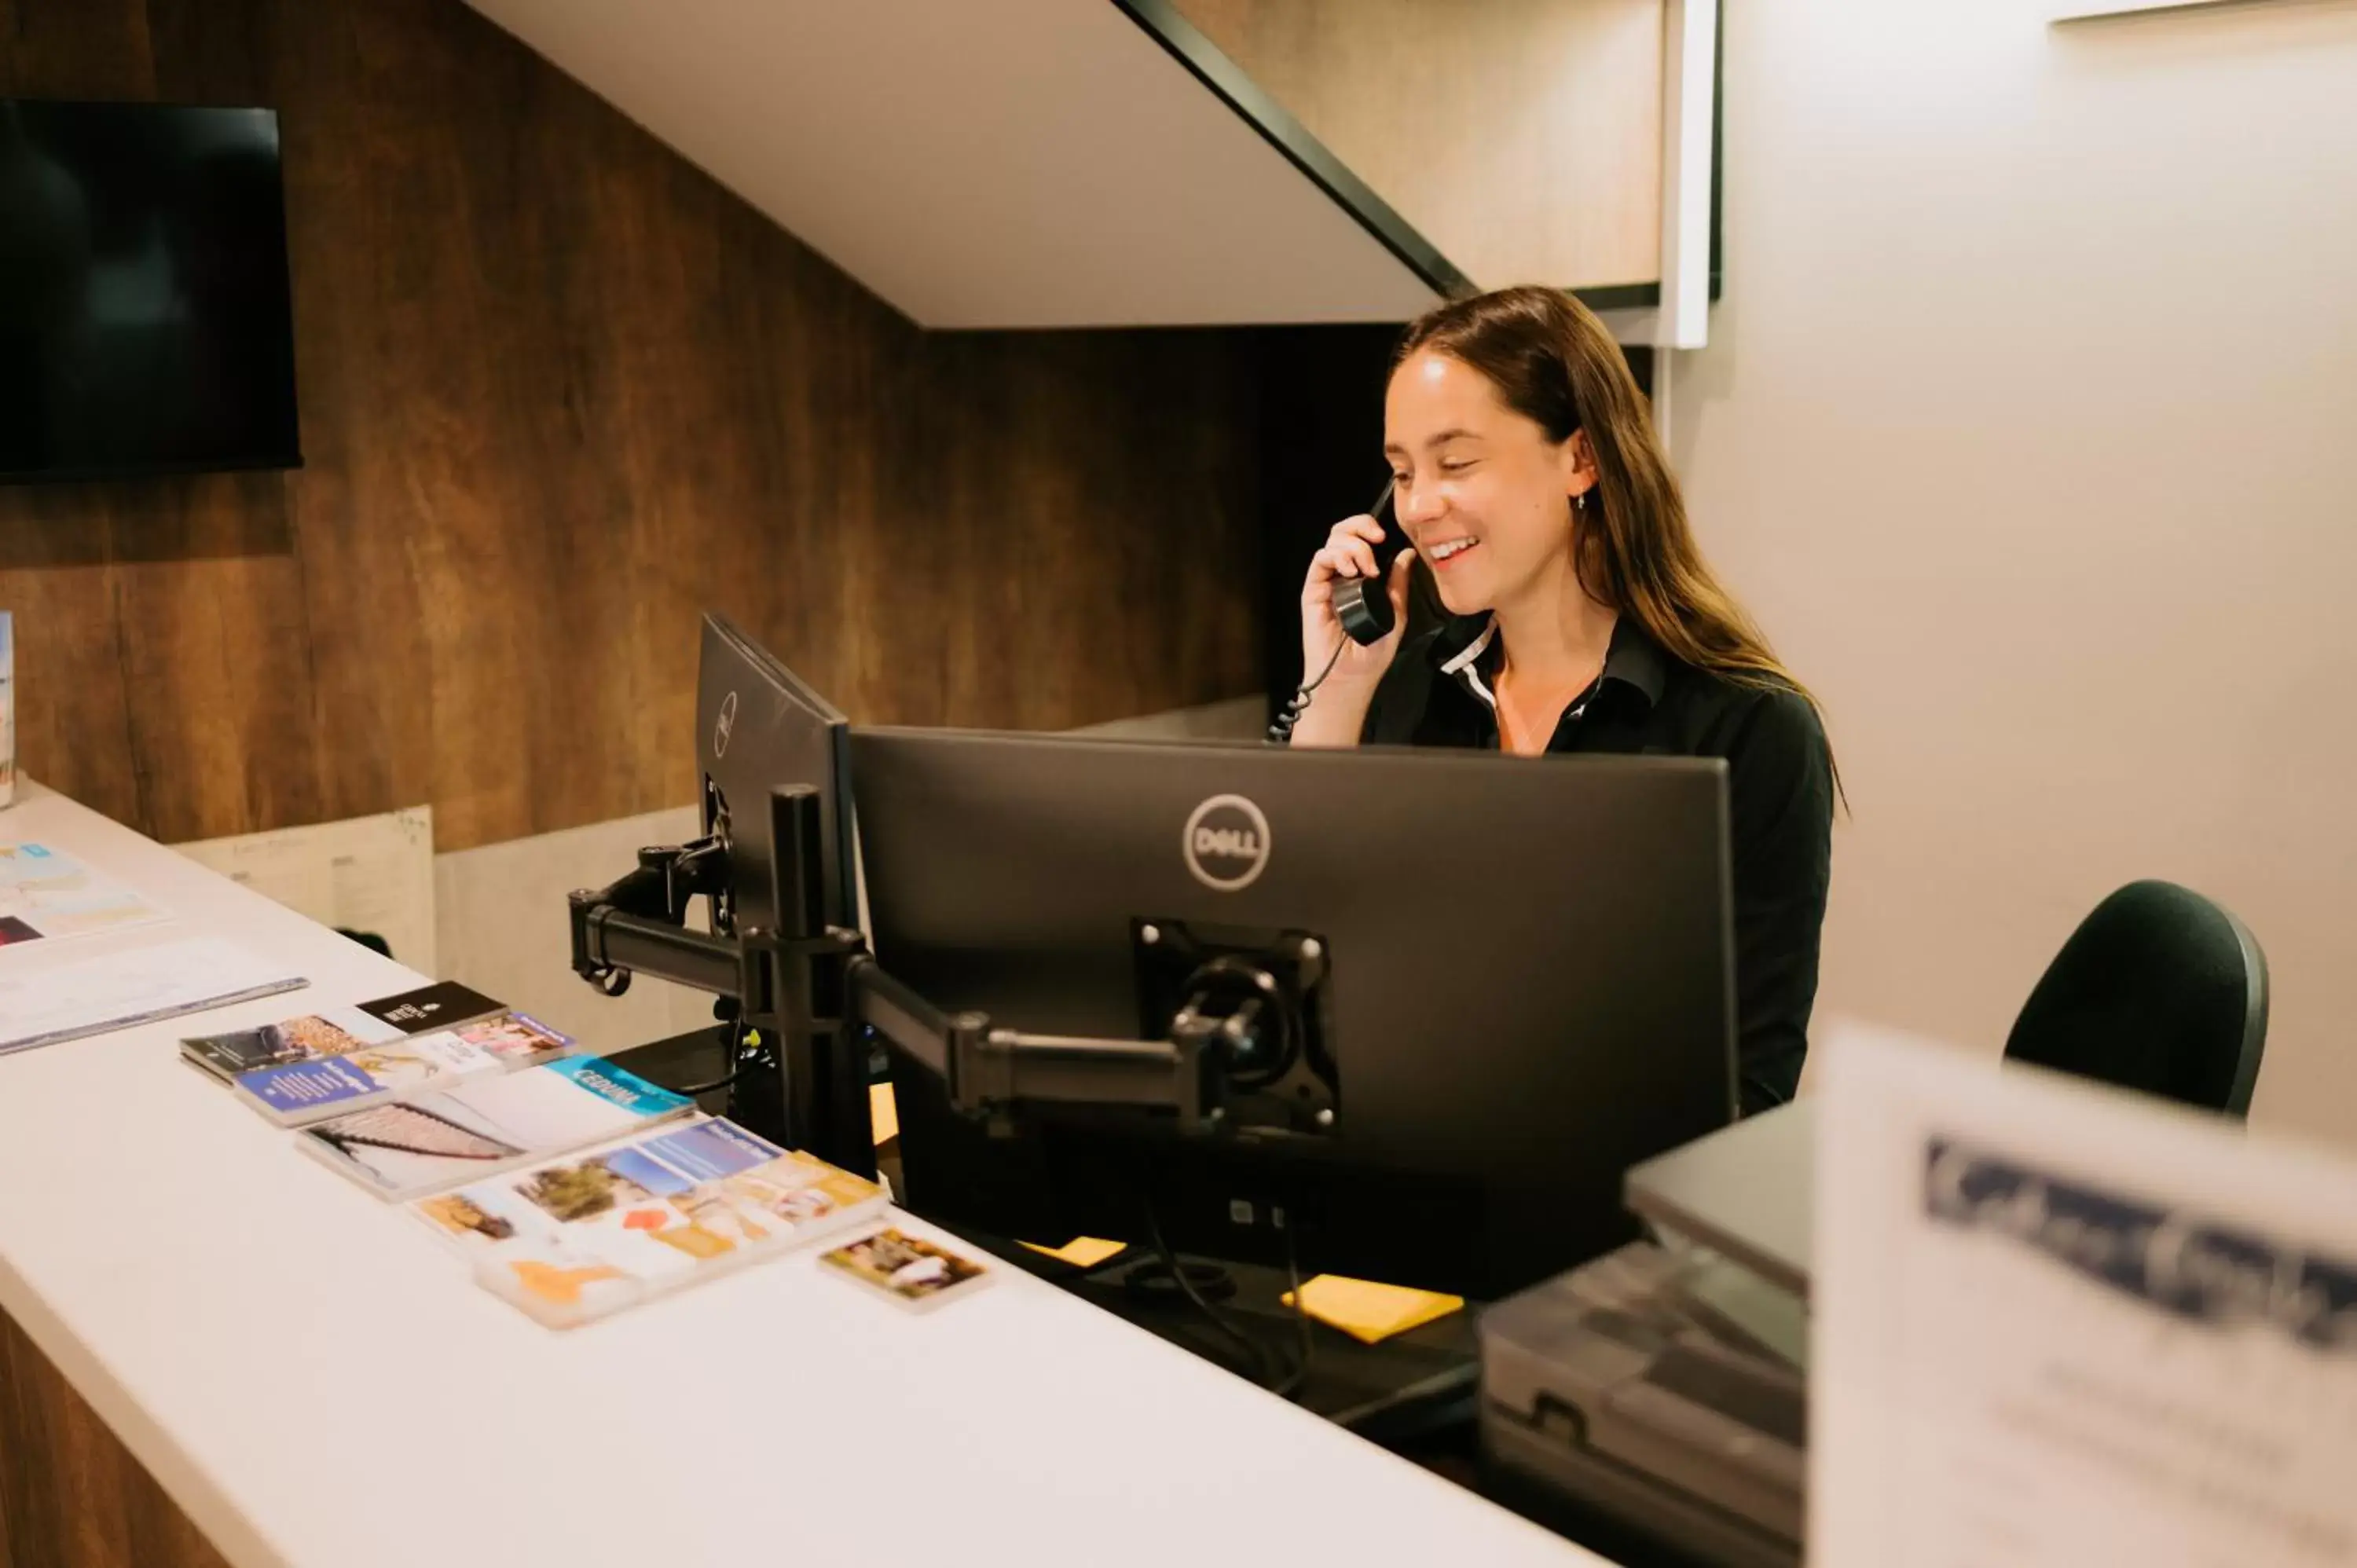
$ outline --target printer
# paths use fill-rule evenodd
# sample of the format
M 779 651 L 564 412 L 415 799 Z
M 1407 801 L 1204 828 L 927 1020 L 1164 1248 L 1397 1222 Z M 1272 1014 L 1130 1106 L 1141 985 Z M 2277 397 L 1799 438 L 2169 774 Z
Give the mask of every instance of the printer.
M 1558 1495 L 1701 1561 L 1740 1568 L 1792 1568 L 1800 1563 L 1805 1486 L 1807 1294 L 1813 1137 L 1813 1107 L 1803 1101 L 1739 1123 L 1630 1171 L 1625 1199 L 1654 1234 L 1497 1304 L 1480 1317 L 1480 1434 L 1486 1463 L 1542 1492 Z

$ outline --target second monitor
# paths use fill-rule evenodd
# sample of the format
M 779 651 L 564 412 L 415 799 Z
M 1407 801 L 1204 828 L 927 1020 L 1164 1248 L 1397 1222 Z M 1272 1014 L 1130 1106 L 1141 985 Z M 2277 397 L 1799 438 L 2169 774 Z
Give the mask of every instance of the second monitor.
M 992 1137 L 952 1111 L 933 1080 L 898 1072 L 907 1199 L 942 1221 L 1054 1243 L 1082 1232 L 1139 1240 L 1147 1214 L 1183 1250 L 1304 1266 L 1496 1297 L 1608 1249 L 1630 1234 L 1619 1190 L 1627 1167 L 1728 1123 L 1734 1113 L 1733 994 L 1724 764 L 1674 758 L 1526 759 L 1398 751 L 1314 752 L 910 730 L 854 730 L 851 770 L 874 950 L 884 970 L 943 1009 L 985 1011 L 994 1024 L 1035 1034 L 1138 1039 L 1233 1012 L 1241 1114 L 1227 1133 L 1185 1138 L 1140 1113 L 1027 1108 L 1019 1137 Z

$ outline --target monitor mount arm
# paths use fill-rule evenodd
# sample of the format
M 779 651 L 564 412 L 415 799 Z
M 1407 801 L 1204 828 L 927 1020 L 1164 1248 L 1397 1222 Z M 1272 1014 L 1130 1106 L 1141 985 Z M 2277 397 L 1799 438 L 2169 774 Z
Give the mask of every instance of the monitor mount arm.
M 826 927 L 822 918 L 819 797 L 809 786 L 780 786 L 768 800 L 776 929 L 706 934 L 684 927 L 689 899 L 726 888 L 727 857 L 718 837 L 640 851 L 639 866 L 606 888 L 568 896 L 574 970 L 609 996 L 622 994 L 636 972 L 736 1001 L 741 1026 L 776 1040 L 775 1078 L 738 1079 L 731 1110 L 753 1130 L 862 1174 L 874 1173 L 863 1026 L 870 1026 L 901 1054 L 942 1079 L 953 1107 L 1004 1131 L 1025 1106 L 1054 1103 L 1170 1113 L 1182 1132 L 1212 1132 L 1225 1122 L 1230 1089 L 1257 1074 L 1261 1016 L 1275 1012 L 1275 983 L 1233 967 L 1194 990 L 1174 1015 L 1168 1039 L 1124 1040 L 1039 1036 L 996 1027 L 979 1012 L 944 1013 L 881 968 L 856 932 Z M 1302 943 L 1311 962 L 1320 956 L 1314 939 Z
M 716 994 L 736 994 L 742 976 L 736 943 L 684 929 L 688 901 L 698 894 L 716 894 L 726 886 L 725 844 L 716 835 L 679 845 L 640 848 L 638 867 L 603 889 L 569 894 L 574 968 L 578 974 L 611 997 L 625 993 L 637 970 Z
M 942 1013 L 862 951 L 849 959 L 848 974 L 855 1017 L 874 1028 L 902 1055 L 940 1077 L 955 1109 L 1005 1130 L 1017 1112 L 1030 1105 L 1053 1104 L 1123 1107 L 1174 1112 L 1180 1129 L 1198 1133 L 1216 1127 L 1224 1120 L 1225 1068 L 1212 1036 L 1200 1029 L 1175 1028 L 1168 1040 L 1131 1040 L 1035 1035 L 994 1026 L 987 1015 L 977 1012 Z

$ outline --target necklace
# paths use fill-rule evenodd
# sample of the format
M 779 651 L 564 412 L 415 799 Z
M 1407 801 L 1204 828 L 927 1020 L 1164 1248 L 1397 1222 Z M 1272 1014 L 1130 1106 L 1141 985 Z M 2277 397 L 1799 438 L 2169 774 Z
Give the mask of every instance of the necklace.
M 1532 755 L 1545 748 L 1542 746 L 1526 748 L 1523 742 L 1535 737 L 1521 728 L 1508 699 L 1509 671 L 1501 666 L 1496 682 L 1495 709 L 1500 733 L 1501 750 L 1520 755 Z M 1566 719 L 1576 720 L 1581 717 L 1599 689 L 1604 676 L 1600 664 L 1597 673 L 1563 705 L 1557 725 Z

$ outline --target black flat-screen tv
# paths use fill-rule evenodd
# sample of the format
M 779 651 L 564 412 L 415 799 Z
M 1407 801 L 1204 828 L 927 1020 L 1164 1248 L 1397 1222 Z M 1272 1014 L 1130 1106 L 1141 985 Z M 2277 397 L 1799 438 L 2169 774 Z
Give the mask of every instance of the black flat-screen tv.
M 0 100 L 0 482 L 90 478 L 124 475 L 301 466 L 295 390 L 292 315 L 277 115 L 267 109 Z

